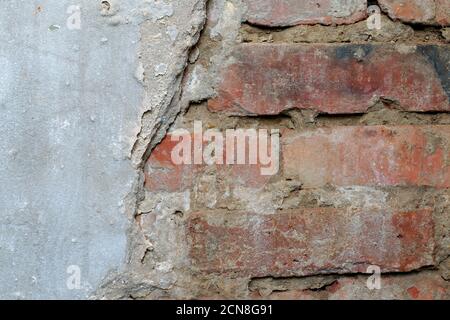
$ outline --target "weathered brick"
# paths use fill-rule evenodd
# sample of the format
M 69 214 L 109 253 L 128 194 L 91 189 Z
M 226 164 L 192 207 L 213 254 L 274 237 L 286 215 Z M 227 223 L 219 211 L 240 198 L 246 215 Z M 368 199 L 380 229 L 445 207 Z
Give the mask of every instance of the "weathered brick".
M 432 24 L 449 25 L 450 21 L 450 1 L 446 0 L 379 0 L 379 4 L 388 14 L 391 18 L 400 20 L 405 22 L 427 24 Z
M 379 126 L 357 127 L 347 127 L 326 128 L 296 133 L 287 131 L 282 140 L 282 164 L 285 176 L 298 178 L 307 187 L 316 187 L 328 185 L 345 186 L 361 185 L 366 186 L 430 186 L 440 188 L 450 188 L 450 126 L 401 126 L 391 127 Z
M 145 185 L 147 190 L 155 192 L 160 191 L 172 192 L 185 190 L 193 187 L 197 178 L 204 174 L 208 166 L 202 159 L 202 164 L 175 164 L 172 158 L 172 153 L 179 140 L 172 141 L 172 135 L 168 134 L 158 146 L 153 151 L 147 162 L 145 170 Z M 266 184 L 271 179 L 271 175 L 262 175 L 262 169 L 267 167 L 259 162 L 256 164 L 238 164 L 226 165 L 226 153 L 227 151 L 224 145 L 223 156 L 224 154 L 223 164 L 212 164 L 217 174 L 228 186 L 244 186 L 252 188 L 260 188 Z M 207 142 L 203 142 L 203 147 L 207 147 Z M 192 148 L 192 161 L 194 158 Z M 247 156 L 249 151 L 247 150 Z
M 322 273 L 337 273 L 366 272 L 367 265 L 379 265 L 383 272 L 409 271 L 434 264 L 433 252 L 434 248 L 432 210 L 421 210 L 414 212 L 362 211 L 344 210 L 328 208 L 320 209 L 302 209 L 271 215 L 208 212 L 194 214 L 189 217 L 187 231 L 191 247 L 190 254 L 193 269 L 203 273 L 236 273 L 253 277 L 272 276 L 301 276 Z
M 178 142 L 171 140 L 171 136 L 169 133 L 158 146 L 153 151 L 147 162 L 145 170 L 145 185 L 148 190 L 153 191 L 162 191 L 173 192 L 182 190 L 188 188 L 192 185 L 195 174 L 200 169 L 198 165 L 178 165 L 173 162 L 171 154 Z
M 301 290 L 297 289 L 282 291 L 274 291 L 266 296 L 257 291 L 251 292 L 252 299 L 291 300 L 315 300 L 319 299 L 336 300 L 372 300 L 376 299 L 405 300 L 448 300 L 450 297 L 450 284 L 440 277 L 438 273 L 431 271 L 424 271 L 419 273 L 392 275 L 381 275 L 381 288 L 377 290 L 370 290 L 367 286 L 367 281 L 369 276 L 343 277 L 336 280 L 332 285 L 322 288 L 322 290 Z
M 336 114 L 365 112 L 378 100 L 382 98 L 398 102 L 400 108 L 410 111 L 450 111 L 449 98 L 450 93 L 449 74 L 450 51 L 448 46 L 431 45 L 427 46 L 357 45 L 341 45 L 327 44 L 305 45 L 267 44 L 242 44 L 235 49 L 229 64 L 223 71 L 216 98 L 209 101 L 209 108 L 213 111 L 221 111 L 241 115 L 275 115 L 290 109 L 311 109 L 323 113 Z
M 327 25 L 334 24 L 350 24 L 364 19 L 367 15 L 367 0 L 342 1 L 330 0 L 303 1 L 293 0 L 286 0 L 282 1 L 276 0 L 243 0 L 248 7 L 247 18 L 250 23 L 267 26 L 289 26 L 303 24 L 323 24 Z

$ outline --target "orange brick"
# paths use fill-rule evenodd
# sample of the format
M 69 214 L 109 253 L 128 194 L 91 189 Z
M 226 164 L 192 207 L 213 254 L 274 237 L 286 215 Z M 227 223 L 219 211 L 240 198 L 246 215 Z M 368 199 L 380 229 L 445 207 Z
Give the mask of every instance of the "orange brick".
M 328 128 L 306 131 L 302 133 L 286 132 L 282 140 L 282 165 L 285 176 L 298 178 L 307 188 L 324 186 L 328 184 L 338 186 L 429 186 L 439 188 L 450 188 L 450 152 L 449 148 L 450 134 L 450 126 L 400 126 L 396 127 L 374 126 L 372 127 L 344 127 Z

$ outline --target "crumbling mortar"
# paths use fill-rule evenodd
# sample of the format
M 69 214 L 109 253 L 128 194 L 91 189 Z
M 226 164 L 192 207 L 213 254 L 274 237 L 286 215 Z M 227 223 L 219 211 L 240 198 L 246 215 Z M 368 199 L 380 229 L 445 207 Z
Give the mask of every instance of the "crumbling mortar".
M 381 98 L 381 101 L 377 102 L 364 113 L 346 114 L 333 114 L 319 113 L 313 110 L 299 110 L 295 108 L 284 111 L 278 115 L 245 115 L 231 114 L 223 115 L 220 113 L 215 113 L 208 110 L 206 102 L 193 103 L 186 109 L 178 126 L 192 127 L 193 121 L 201 117 L 210 123 L 210 126 L 221 129 L 260 127 L 271 128 L 276 125 L 279 128 L 294 129 L 297 131 L 325 127 L 358 126 L 365 125 L 369 126 L 382 125 L 450 125 L 450 113 L 441 111 L 416 112 L 410 111 L 404 111 L 405 107 L 401 107 L 394 103 Z M 190 114 L 195 108 L 195 113 Z M 284 119 L 289 121 L 279 122 Z
M 263 291 L 265 297 L 275 292 L 288 292 L 293 290 L 310 291 L 316 292 L 321 291 L 325 291 L 332 286 L 344 278 L 348 278 L 357 279 L 361 277 L 365 278 L 371 275 L 371 273 L 331 273 L 306 276 L 280 277 L 270 277 L 272 276 L 250 278 L 248 284 L 248 292 Z M 438 272 L 437 268 L 429 267 L 424 267 L 406 272 L 387 272 L 381 274 L 381 279 L 384 277 L 396 277 L 400 278 L 409 276 L 410 275 L 418 275 L 431 272 L 436 273 Z
M 243 23 L 240 32 L 242 42 L 271 43 L 351 43 L 355 44 L 378 43 L 396 43 L 417 45 L 418 44 L 444 44 L 449 42 L 444 36 L 445 28 L 442 26 L 403 22 L 394 20 L 385 13 L 381 15 L 382 21 L 382 30 L 368 30 L 365 20 L 348 25 L 302 25 L 282 27 L 259 26 L 248 22 Z
M 153 149 L 162 139 L 182 110 L 182 99 L 184 80 L 187 74 L 189 53 L 197 44 L 205 24 L 205 18 L 199 25 L 193 26 L 195 31 L 191 35 L 192 39 L 190 45 L 180 54 L 183 58 L 183 66 L 173 79 L 171 97 L 165 108 L 163 101 L 159 114 L 158 121 L 149 132 L 144 132 L 145 127 L 151 125 L 147 120 L 147 116 L 154 110 L 147 110 L 142 113 L 140 130 L 134 143 L 129 157 L 138 173 L 132 189 L 126 198 L 126 207 L 130 222 L 128 233 L 128 247 L 126 267 L 126 271 L 112 272 L 104 279 L 103 283 L 99 288 L 94 298 L 128 299 L 135 299 L 147 296 L 157 291 L 161 297 L 171 287 L 160 287 L 151 281 L 147 283 L 143 274 L 140 278 L 138 269 L 144 267 L 147 254 L 152 251 L 151 244 L 147 242 L 136 220 L 138 213 L 139 204 L 145 199 L 144 176 L 145 164 Z M 192 10 L 201 10 L 205 13 L 205 7 L 208 0 L 198 0 Z M 147 79 L 145 74 L 139 80 L 145 88 L 147 84 Z M 170 113 L 174 107 L 180 109 L 175 113 Z M 140 151 L 145 143 L 145 152 Z M 140 53 L 138 59 L 142 59 Z

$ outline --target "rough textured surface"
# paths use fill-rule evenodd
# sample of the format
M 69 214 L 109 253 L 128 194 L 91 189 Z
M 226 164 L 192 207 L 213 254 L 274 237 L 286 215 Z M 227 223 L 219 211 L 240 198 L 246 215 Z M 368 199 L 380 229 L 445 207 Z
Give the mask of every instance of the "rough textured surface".
M 352 0 L 348 1 L 328 0 L 308 1 L 288 0 L 284 1 L 272 0 L 244 0 L 243 2 L 247 5 L 248 9 L 246 16 L 247 20 L 254 24 L 269 26 L 289 26 L 301 24 L 323 24 L 327 25 L 334 24 L 348 24 L 356 22 L 365 18 L 367 14 L 367 0 Z
M 398 21 L 394 22 L 385 16 L 381 16 L 381 22 L 383 26 L 380 30 L 375 29 L 371 30 L 367 28 L 367 21 L 362 21 L 349 25 L 341 25 L 334 27 L 319 25 L 299 25 L 294 27 L 277 30 L 257 27 L 246 24 L 244 24 L 239 32 L 243 42 L 278 43 L 285 43 L 289 42 L 296 43 L 333 43 L 346 42 L 357 43 L 390 42 L 392 41 L 404 43 L 406 42 L 417 43 L 418 37 L 417 32 L 411 26 L 405 25 Z M 435 36 L 435 41 L 439 42 L 439 37 Z
M 427 24 L 450 25 L 450 2 L 447 0 L 379 0 L 380 7 L 388 13 L 391 18 L 400 20 L 405 22 Z
M 158 145 L 175 119 L 187 106 L 188 100 L 184 100 L 182 94 L 190 52 L 197 42 L 205 22 L 206 14 L 206 2 L 202 0 L 190 0 L 181 2 L 170 2 L 152 1 L 147 15 L 156 15 L 155 19 L 147 19 L 141 25 L 141 45 L 139 51 L 138 77 L 145 90 L 140 130 L 131 153 L 131 161 L 141 174 L 151 151 Z M 143 174 L 138 189 L 134 194 L 134 210 L 130 216 L 134 220 L 129 232 L 128 262 L 124 272 L 111 274 L 97 291 L 97 298 L 126 298 L 143 296 L 160 297 L 169 292 L 174 295 L 171 290 L 177 282 L 179 272 L 175 268 L 181 264 L 183 245 L 182 239 L 178 235 L 178 228 L 172 215 L 171 206 L 176 206 L 176 211 L 185 209 L 186 197 L 181 194 L 158 196 L 152 197 L 151 203 L 142 201 L 145 197 Z M 153 219 L 152 229 L 143 230 L 139 222 L 141 214 L 150 212 Z M 152 203 L 160 210 L 153 211 Z
M 22 0 L 1 3 L 0 94 L 1 169 L 0 212 L 0 298 L 195 299 L 449 299 L 450 280 L 449 67 L 448 1 L 380 1 L 381 17 L 370 11 L 370 19 L 380 19 L 379 27 L 364 20 L 373 1 L 151 0 L 80 1 L 81 30 L 67 28 L 71 2 L 51 0 L 37 4 Z M 201 121 L 203 130 L 255 129 L 279 130 L 281 137 L 280 170 L 264 177 L 259 164 L 174 164 L 171 154 L 175 145 L 170 139 L 178 128 L 191 136 L 194 123 Z M 366 282 L 372 278 L 371 263 L 380 267 L 380 288 L 369 288 Z M 74 269 L 80 267 L 80 287 L 68 288 Z
M 283 166 L 285 175 L 291 177 L 299 179 L 306 188 L 328 185 L 347 186 L 357 185 L 372 186 L 429 186 L 437 188 L 450 188 L 450 169 L 448 165 L 450 157 L 450 130 L 448 126 L 436 127 L 409 126 L 401 127 L 367 127 L 351 127 L 327 129 L 297 133 L 287 132 L 283 138 Z
M 172 141 L 172 137 L 169 133 L 158 146 L 154 150 L 148 160 L 145 172 L 145 185 L 148 190 L 153 191 L 181 191 L 193 188 L 195 181 L 199 176 L 206 175 L 213 167 L 216 172 L 217 176 L 223 180 L 228 179 L 231 184 L 252 187 L 262 187 L 270 178 L 270 176 L 262 176 L 260 170 L 262 166 L 259 162 L 253 165 L 226 165 L 226 147 L 221 150 L 223 157 L 222 164 L 216 164 L 212 167 L 205 164 L 174 164 L 172 160 L 172 152 L 179 141 L 178 137 Z M 189 135 L 187 138 L 194 139 L 193 135 Z M 208 144 L 203 142 L 204 148 Z
M 404 212 L 379 212 L 372 210 L 360 212 L 330 209 L 307 209 L 281 213 L 274 215 L 260 215 L 240 213 L 233 214 L 203 213 L 191 215 L 188 222 L 188 235 L 192 249 L 190 253 L 194 270 L 210 273 L 234 273 L 254 277 L 270 276 L 277 277 L 303 276 L 316 274 L 365 272 L 369 265 L 379 265 L 383 272 L 404 272 L 434 264 L 433 253 L 434 248 L 433 231 L 433 224 L 430 211 Z
M 65 23 L 70 15 L 66 13 L 73 2 L 52 0 L 39 5 L 29 1 L 1 2 L 0 28 L 9 32 L 2 32 L 0 54 L 0 107 L 2 111 L 0 131 L 3 136 L 0 144 L 2 163 L 0 182 L 5 186 L 0 193 L 2 204 L 0 219 L 0 298 L 84 298 L 94 295 L 107 275 L 112 278 L 128 269 L 127 263 L 133 242 L 134 223 L 128 224 L 135 212 L 140 184 L 140 166 L 148 145 L 158 139 L 158 132 L 168 126 L 177 109 L 169 106 L 178 92 L 189 49 L 195 43 L 205 17 L 204 1 L 184 1 L 178 4 L 167 1 L 108 1 L 101 5 L 99 1 L 81 1 L 81 29 L 69 30 Z M 66 284 L 71 274 L 66 271 L 70 265 L 79 266 L 81 287 L 70 291 Z
M 290 109 L 309 109 L 320 112 L 333 114 L 365 112 L 381 99 L 395 101 L 401 109 L 412 111 L 446 111 L 450 110 L 449 97 L 448 63 L 450 59 L 449 52 L 446 47 L 434 46 L 422 46 L 352 45 L 294 45 L 276 44 L 272 45 L 246 44 L 237 47 L 227 67 L 222 74 L 222 81 L 218 88 L 218 98 L 209 101 L 209 110 L 248 115 L 274 115 Z
M 287 281 L 285 285 L 282 280 L 274 280 L 270 278 L 263 282 L 261 281 L 252 283 L 252 298 L 259 299 L 283 299 L 306 300 L 328 299 L 333 300 L 389 300 L 449 300 L 449 295 L 448 284 L 438 275 L 432 272 L 425 271 L 425 272 L 418 274 L 399 275 L 395 276 L 389 275 L 383 278 L 384 290 L 369 290 L 366 285 L 367 277 L 363 276 L 338 278 L 333 277 L 322 280 L 311 279 L 312 284 L 305 281 Z

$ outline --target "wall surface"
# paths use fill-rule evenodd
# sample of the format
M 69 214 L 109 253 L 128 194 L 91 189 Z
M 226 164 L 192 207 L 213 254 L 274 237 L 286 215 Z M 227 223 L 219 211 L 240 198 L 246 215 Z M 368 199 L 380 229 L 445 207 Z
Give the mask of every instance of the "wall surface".
M 70 0 L 14 1 L 0 0 L 0 134 L 0 204 L 0 299 L 49 298 L 159 299 L 164 298 L 310 299 L 450 299 L 450 107 L 449 103 L 450 23 L 450 1 L 356 0 L 279 1 L 273 0 L 116 0 L 106 1 Z M 255 163 L 175 163 L 173 153 L 181 129 L 186 141 L 199 136 L 193 132 L 199 122 L 202 129 L 223 133 L 231 129 L 272 130 L 270 147 L 279 139 L 279 164 L 271 175 L 263 175 L 261 153 Z M 381 287 L 374 288 L 367 284 L 374 270 L 381 271 Z M 231 153 L 223 147 L 215 149 L 216 160 Z M 263 136 L 257 137 L 258 146 L 264 145 Z M 208 141 L 201 141 L 197 148 L 205 148 Z
M 1 32 L 0 61 L 0 125 L 1 138 L 0 197 L 0 298 L 16 299 L 29 298 L 85 298 L 93 295 L 102 281 L 109 273 L 123 269 L 127 260 L 129 221 L 133 214 L 140 171 L 131 159 L 141 127 L 142 115 L 151 109 L 157 115 L 166 103 L 165 90 L 177 86 L 175 79 L 179 72 L 170 68 L 157 77 L 153 70 L 147 83 L 151 90 L 144 89 L 144 68 L 140 61 L 141 37 L 147 37 L 143 50 L 153 50 L 153 56 L 147 68 L 155 68 L 167 60 L 177 68 L 183 68 L 185 58 L 184 48 L 190 44 L 190 31 L 182 17 L 185 10 L 191 19 L 194 15 L 192 2 L 179 5 L 157 1 L 73 1 L 66 0 L 24 1 L 1 0 L 0 27 Z M 79 7 L 80 25 L 76 26 L 76 11 L 74 5 Z M 81 278 L 79 287 L 72 276 L 77 276 L 79 270 Z M 151 30 L 141 34 L 142 25 Z M 152 96 L 145 100 L 146 92 Z
M 127 146 L 133 138 L 133 129 L 138 123 L 143 90 L 132 75 L 137 63 L 136 53 L 139 37 L 138 25 L 111 26 L 106 23 L 95 0 L 79 2 L 82 10 L 81 30 L 69 30 L 65 22 L 70 16 L 67 11 L 74 1 L 1 1 L 0 25 L 1 35 L 0 61 L 1 149 L 0 180 L 1 184 L 0 245 L 0 298 L 83 298 L 89 296 L 111 269 L 120 267 L 125 262 L 127 219 L 122 203 L 134 182 L 136 173 L 127 157 Z M 68 277 L 67 268 L 72 265 L 80 266 L 82 290 L 69 290 L 65 284 Z

